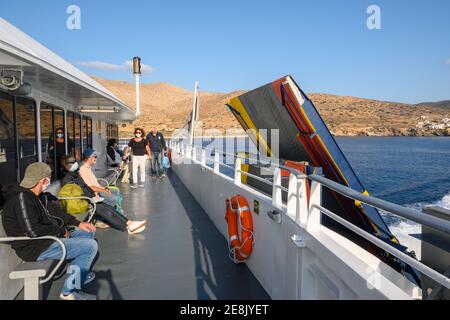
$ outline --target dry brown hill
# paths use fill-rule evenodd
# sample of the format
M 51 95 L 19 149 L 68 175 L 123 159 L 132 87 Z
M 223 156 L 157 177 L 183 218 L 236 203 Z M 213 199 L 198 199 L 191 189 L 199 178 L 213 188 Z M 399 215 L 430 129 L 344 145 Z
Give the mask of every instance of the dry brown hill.
M 437 128 L 432 124 L 442 124 L 445 118 L 450 118 L 450 110 L 437 107 L 431 104 L 412 105 L 388 102 L 345 96 L 312 93 L 308 95 L 312 100 L 334 135 L 345 136 L 369 135 L 374 136 L 413 135 L 411 136 L 450 135 L 450 128 L 443 129 Z M 135 125 L 148 129 L 155 127 L 169 134 L 183 125 L 192 108 L 193 100 L 193 93 L 166 83 L 154 83 L 152 84 L 143 84 L 141 88 L 141 115 L 133 126 L 129 125 L 121 130 L 121 136 L 129 136 Z M 203 129 L 215 128 L 222 131 L 231 128 L 240 128 L 238 123 L 226 107 L 225 102 L 230 98 L 241 94 L 246 91 L 239 91 L 230 93 L 218 93 L 200 92 L 200 119 L 203 123 Z M 128 105 L 134 106 L 135 102 L 134 84 L 121 81 L 114 81 L 94 78 Z M 419 123 L 423 123 L 420 128 Z

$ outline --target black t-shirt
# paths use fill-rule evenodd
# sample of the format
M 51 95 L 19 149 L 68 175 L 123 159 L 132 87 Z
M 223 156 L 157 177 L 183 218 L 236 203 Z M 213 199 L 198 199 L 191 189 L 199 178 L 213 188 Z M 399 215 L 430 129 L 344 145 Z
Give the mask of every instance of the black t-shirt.
M 66 155 L 65 148 L 65 141 L 61 143 L 57 141 L 55 142 L 57 143 L 53 143 L 53 141 L 50 141 L 49 143 L 49 147 L 50 147 L 54 146 L 56 151 L 56 156 L 57 160 L 62 159 L 60 158 L 64 155 Z M 74 144 L 72 140 L 70 138 L 68 141 L 68 148 L 69 154 L 72 154 L 73 152 Z M 54 156 L 54 151 L 53 149 L 49 151 L 49 155 L 52 160 Z
M 138 142 L 133 139 L 131 139 L 128 145 L 132 150 L 134 156 L 143 156 L 147 154 L 146 148 L 147 144 L 146 140 L 144 139 Z

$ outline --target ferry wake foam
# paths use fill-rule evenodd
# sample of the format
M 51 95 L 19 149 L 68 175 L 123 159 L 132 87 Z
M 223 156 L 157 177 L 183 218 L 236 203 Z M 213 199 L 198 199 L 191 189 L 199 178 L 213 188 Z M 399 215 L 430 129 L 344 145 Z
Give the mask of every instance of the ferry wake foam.
M 325 177 L 360 192 L 367 192 L 360 181 L 341 150 L 312 102 L 300 88 L 291 76 L 287 76 L 273 82 L 234 98 L 226 104 L 258 148 L 259 152 L 264 155 L 277 157 L 284 160 L 297 161 L 307 161 L 311 166 L 322 167 Z M 384 221 L 377 209 L 354 201 L 324 188 L 323 193 L 323 206 L 365 230 L 402 250 L 407 249 L 401 246 Z M 262 129 L 271 130 L 275 129 L 279 130 L 279 154 L 273 154 L 271 142 L 257 131 Z M 363 241 L 365 247 L 375 254 L 380 252 L 370 244 Z M 324 216 L 323 221 L 328 220 L 328 224 L 334 223 Z

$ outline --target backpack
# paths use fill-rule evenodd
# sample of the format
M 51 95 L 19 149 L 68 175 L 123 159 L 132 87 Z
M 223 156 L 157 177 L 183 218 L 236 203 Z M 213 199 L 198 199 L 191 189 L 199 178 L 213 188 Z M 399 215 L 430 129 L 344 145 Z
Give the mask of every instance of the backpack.
M 72 215 L 83 214 L 87 212 L 89 208 L 89 204 L 88 201 L 80 199 L 75 199 L 73 200 L 61 200 L 62 204 L 68 214 Z M 82 188 L 78 184 L 69 183 L 62 187 L 58 195 L 60 198 L 77 197 L 83 197 L 85 196 Z

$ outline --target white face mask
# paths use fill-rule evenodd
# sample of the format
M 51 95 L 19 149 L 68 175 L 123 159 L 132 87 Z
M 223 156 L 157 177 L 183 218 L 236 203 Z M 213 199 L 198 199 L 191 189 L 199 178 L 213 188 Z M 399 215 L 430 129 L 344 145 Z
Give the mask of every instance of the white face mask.
M 49 183 L 43 184 L 42 188 L 42 192 L 45 192 L 48 188 L 50 185 L 50 180 L 49 179 L 45 179 L 49 181 L 47 182 Z
M 57 138 L 64 138 L 64 134 L 57 134 L 57 136 L 56 134 Z
M 79 167 L 78 162 L 74 162 L 76 163 L 73 163 L 70 169 L 70 172 L 74 172 L 78 170 Z
M 142 138 L 140 137 L 143 135 L 139 134 L 134 135 L 138 138 Z

